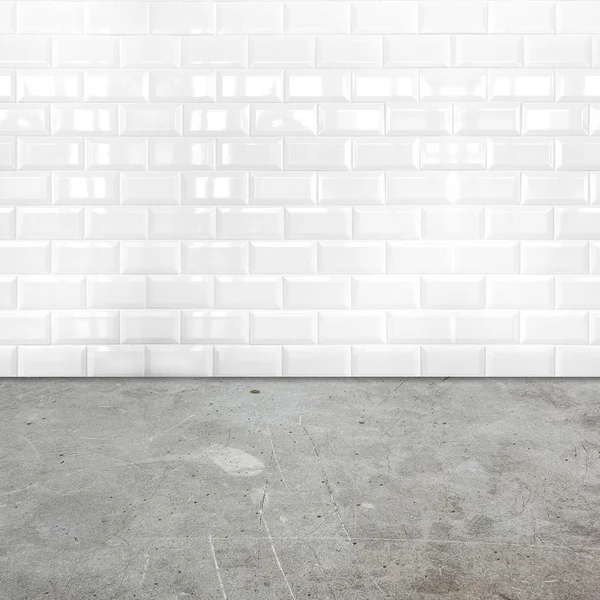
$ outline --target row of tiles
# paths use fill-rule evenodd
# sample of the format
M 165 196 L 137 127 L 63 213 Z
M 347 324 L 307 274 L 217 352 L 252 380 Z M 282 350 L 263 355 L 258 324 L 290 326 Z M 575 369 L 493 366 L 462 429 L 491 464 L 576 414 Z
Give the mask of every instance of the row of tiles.
M 176 310 L 156 309 L 111 311 L 46 311 L 40 310 L 0 311 L 0 345 L 95 344 L 250 344 L 256 345 L 289 344 L 299 345 L 406 344 L 511 344 L 571 345 L 600 344 L 600 312 L 565 310 L 506 311 L 486 310 L 373 311 L 359 310 L 346 311 L 296 312 L 268 311 L 250 312 Z
M 98 34 L 102 35 L 169 34 L 193 35 L 204 34 L 395 34 L 454 32 L 471 33 L 565 33 L 569 34 L 600 33 L 600 6 L 592 1 L 522 2 L 513 5 L 498 1 L 474 4 L 460 0 L 374 1 L 303 2 L 195 2 L 84 2 L 7 2 L 0 5 L 0 33 L 45 34 Z
M 373 35 L 331 36 L 200 36 L 180 37 L 151 35 L 141 42 L 139 38 L 108 36 L 54 36 L 2 34 L 0 41 L 0 67 L 58 67 L 129 67 L 152 66 L 161 68 L 186 67 L 234 67 L 303 69 L 310 68 L 443 67 L 473 67 L 582 68 L 600 66 L 600 36 L 578 34 L 560 35 L 458 35 L 454 36 L 406 35 L 391 36 Z M 165 53 L 161 58 L 147 51 L 148 41 L 157 38 Z M 102 7 L 119 6 L 125 4 L 102 2 Z
M 77 69 L 0 69 L 0 101 L 39 102 L 75 102 L 80 101 L 105 102 L 213 102 L 217 100 L 227 102 L 283 102 L 414 101 L 536 101 L 540 102 L 563 101 L 600 101 L 600 73 L 592 69 L 481 69 L 475 68 L 427 69 L 329 70 L 324 69 L 282 71 L 262 70 L 206 70 L 206 66 L 229 67 L 245 67 L 247 61 L 220 64 L 210 48 L 203 55 L 205 62 L 192 69 L 169 69 L 162 65 L 149 65 L 153 71 L 132 68 L 106 69 L 94 64 L 95 69 L 85 71 Z M 156 38 L 147 37 L 156 45 Z
M 196 137 L 156 137 L 147 139 L 138 137 L 108 137 L 104 138 L 0 137 L 0 170 L 243 170 L 266 171 L 291 170 L 327 170 L 332 171 L 437 169 L 458 170 L 598 170 L 600 163 L 600 139 L 580 137 L 549 138 L 514 138 L 360 138 L 356 139 L 325 137 L 200 139 Z
M 456 242 L 450 241 L 404 242 L 347 241 L 343 242 L 319 242 L 317 260 L 319 273 L 326 274 L 521 274 L 600 274 L 600 242 L 533 241 L 529 242 L 489 241 Z M 114 277 L 120 270 L 119 242 L 0 242 L 0 274 L 100 273 L 110 275 L 99 279 L 110 293 L 116 294 L 127 280 Z M 248 242 L 139 242 L 128 245 L 128 258 L 140 273 L 171 272 L 189 274 L 243 274 L 249 271 Z M 245 301 L 260 302 L 257 308 L 281 308 L 283 280 L 289 283 L 290 278 L 249 276 L 222 279 L 221 285 L 229 289 L 230 302 L 243 309 Z M 254 245 L 266 271 L 280 273 L 288 272 L 293 254 L 298 251 L 299 243 L 279 244 Z M 172 271 L 164 256 L 172 257 L 177 267 Z M 181 261 L 177 260 L 181 246 Z
M 16 105 L 0 103 L 0 136 L 45 135 L 68 136 L 95 135 L 151 136 L 155 135 L 232 136 L 303 136 L 362 136 L 395 135 L 403 136 L 478 135 L 575 136 L 600 135 L 600 104 L 515 103 L 453 104 L 449 103 L 349 104 L 228 104 L 224 105 L 206 104 L 141 104 L 111 105 L 101 104 Z
M 246 172 L 213 174 L 193 172 L 112 172 L 0 173 L 0 206 L 64 204 L 69 205 L 267 205 L 284 206 L 320 204 L 324 206 L 341 205 L 478 205 L 571 205 L 600 204 L 600 172 L 450 172 L 446 171 L 410 172 L 319 173 L 311 172 L 250 173 Z M 323 226 L 315 228 L 314 234 L 333 235 L 333 231 L 325 225 L 327 218 L 323 217 Z M 347 228 L 334 234 L 346 238 L 352 236 L 348 221 Z M 328 213 L 312 211 L 316 215 Z
M 320 264 L 326 268 L 333 251 L 342 253 L 347 245 L 316 242 L 261 243 L 256 240 L 319 240 L 342 239 L 370 240 L 419 239 L 467 240 L 474 239 L 505 240 L 534 240 L 538 239 L 583 240 L 600 238 L 600 207 L 498 207 L 416 206 L 412 207 L 254 208 L 142 207 L 36 207 L 0 208 L 0 240 L 60 240 L 77 239 L 102 240 L 178 240 L 173 242 L 122 242 L 121 249 L 123 264 L 136 269 L 141 260 L 152 271 L 178 272 L 180 251 L 179 240 L 255 240 L 250 243 L 251 263 L 262 273 L 266 267 L 271 272 L 316 272 L 318 254 Z M 364 254 L 384 252 L 383 246 L 364 246 Z
M 296 377 L 409 377 L 418 376 L 441 377 L 525 377 L 600 377 L 600 348 L 591 346 L 422 346 L 235 346 L 218 346 L 214 347 L 187 345 L 169 346 L 104 346 L 0 346 L 0 376 L 47 377 L 267 377 L 279 376 Z
M 291 310 L 396 309 L 558 309 L 600 309 L 600 276 L 594 276 L 443 276 L 335 276 L 307 277 L 289 276 L 284 278 L 281 296 L 274 298 L 272 281 L 205 276 L 63 276 L 20 276 L 0 276 L 0 309 L 40 310 L 45 309 L 211 309 L 216 306 L 219 310 L 202 313 L 208 321 L 225 322 L 229 319 L 237 323 L 234 336 L 217 334 L 206 337 L 216 343 L 249 341 L 247 335 L 237 335 L 248 328 L 249 311 L 240 312 L 243 308 L 283 306 L 287 311 Z M 285 322 L 286 315 L 292 314 L 292 321 L 316 324 L 316 312 L 303 315 L 280 311 L 257 313 L 257 319 L 265 315 L 277 322 Z M 117 311 L 100 315 L 113 322 Z M 95 312 L 80 312 L 79 317 L 94 318 Z M 356 316 L 349 312 L 340 313 L 351 320 Z M 348 335 L 353 335 L 353 327 L 348 323 Z M 240 291 L 247 294 L 243 299 L 235 294 Z M 234 314 L 223 309 L 235 309 Z

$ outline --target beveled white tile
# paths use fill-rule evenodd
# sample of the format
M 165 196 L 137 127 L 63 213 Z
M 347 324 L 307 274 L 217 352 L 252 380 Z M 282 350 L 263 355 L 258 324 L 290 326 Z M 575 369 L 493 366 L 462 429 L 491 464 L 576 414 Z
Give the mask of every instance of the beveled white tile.
M 249 311 L 227 310 L 182 310 L 182 343 L 216 344 L 249 344 Z
M 145 351 L 143 346 L 101 345 L 99 346 L 89 346 L 87 349 L 87 372 L 89 377 L 141 377 L 145 375 Z
M 180 328 L 181 320 L 180 311 L 176 310 L 124 310 L 120 312 L 121 343 L 126 344 L 178 344 L 180 340 Z
M 282 346 L 215 346 L 214 353 L 214 375 L 220 377 L 270 377 L 282 375 Z
M 313 311 L 252 311 L 250 315 L 250 344 L 317 344 L 317 313 Z
M 85 346 L 21 346 L 18 350 L 18 375 L 22 377 L 85 377 L 87 371 Z
M 424 346 L 422 349 L 422 368 L 421 375 L 428 377 L 480 377 L 485 375 L 485 348 L 482 346 Z
M 77 310 L 73 311 L 57 311 L 52 313 L 52 344 L 119 344 L 119 312 L 115 310 L 108 311 L 96 310 L 90 311 Z
M 213 348 L 209 346 L 163 345 L 159 346 L 149 345 L 145 349 L 145 374 L 150 377 L 210 377 L 213 373 Z
M 283 346 L 283 377 L 347 377 L 351 375 L 351 351 L 349 346 Z
M 359 377 L 412 377 L 420 375 L 420 348 L 408 346 L 380 345 L 361 345 L 352 347 L 351 355 L 352 359 L 352 376 Z

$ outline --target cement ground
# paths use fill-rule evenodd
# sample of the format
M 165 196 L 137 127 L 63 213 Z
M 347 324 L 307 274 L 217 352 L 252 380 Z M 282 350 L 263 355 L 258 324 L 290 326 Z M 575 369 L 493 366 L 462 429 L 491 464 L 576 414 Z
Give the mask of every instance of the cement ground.
M 0 599 L 5 600 L 308 600 L 425 600 L 594 600 L 600 598 L 600 382 L 594 380 L 462 379 L 270 379 L 190 380 L 0 379 Z

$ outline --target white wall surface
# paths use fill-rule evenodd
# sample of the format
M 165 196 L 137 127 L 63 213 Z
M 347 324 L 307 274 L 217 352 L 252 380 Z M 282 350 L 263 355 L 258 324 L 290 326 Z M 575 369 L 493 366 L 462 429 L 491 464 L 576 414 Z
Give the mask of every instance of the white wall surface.
M 411 376 L 600 375 L 600 1 L 409 1 L 66 1 L 1 1 L 0 15 L 0 376 L 45 376 L 240 376 Z

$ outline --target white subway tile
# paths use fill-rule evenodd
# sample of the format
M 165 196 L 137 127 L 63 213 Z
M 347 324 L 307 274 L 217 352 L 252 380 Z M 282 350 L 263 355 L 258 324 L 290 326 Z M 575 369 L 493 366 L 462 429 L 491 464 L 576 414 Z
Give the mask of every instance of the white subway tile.
M 358 139 L 353 141 L 353 169 L 358 170 L 406 170 L 417 169 L 419 165 L 419 145 L 417 140 L 401 139 Z
M 555 287 L 554 278 L 546 276 L 511 275 L 513 276 L 491 275 L 486 278 L 486 287 L 487 307 L 494 309 L 551 309 L 555 307 L 554 292 Z
M 177 241 L 123 241 L 121 244 L 121 272 L 125 274 L 141 274 L 145 273 L 154 274 L 167 274 L 180 272 L 180 243 Z
M 485 308 L 486 281 L 484 276 L 429 275 L 421 277 L 421 307 L 425 309 L 481 309 Z
M 86 282 L 84 276 L 72 275 L 56 276 L 44 275 L 40 276 L 19 276 L 18 281 L 18 308 L 23 309 L 69 309 L 86 308 Z
M 313 311 L 253 311 L 250 315 L 250 344 L 317 344 L 317 314 Z
M 211 2 L 153 2 L 149 4 L 150 13 L 149 28 L 151 34 L 168 35 L 192 35 L 213 34 L 216 30 L 216 24 L 215 20 L 216 14 L 215 4 Z
M 523 135 L 587 135 L 588 131 L 588 109 L 587 105 L 573 105 L 523 104 Z
M 341 70 L 330 71 L 326 70 L 315 71 L 297 70 L 292 70 L 285 73 L 285 102 L 346 101 L 350 99 L 351 89 L 350 72 Z
M 52 178 L 52 194 L 53 204 L 60 205 L 93 205 L 98 204 L 102 205 L 119 203 L 119 174 L 114 172 L 88 174 L 79 172 L 71 172 L 67 173 L 53 173 Z
M 245 68 L 248 64 L 248 37 L 242 35 L 236 36 L 228 35 L 223 37 L 213 36 L 183 37 L 182 42 L 182 63 L 185 68 Z
M 420 300 L 420 282 L 418 276 L 361 275 L 352 277 L 352 308 L 359 309 L 383 309 L 418 308 Z
M 386 69 L 384 70 L 366 70 L 354 71 L 352 79 L 352 96 L 355 101 L 394 101 L 419 100 L 419 73 L 416 69 L 410 70 L 400 70 Z
M 0 242 L 0 274 L 49 274 L 51 271 L 51 243 L 45 242 Z
M 315 45 L 313 36 L 268 36 L 261 35 L 249 37 L 249 68 L 310 68 L 315 66 Z
M 418 33 L 418 2 L 413 1 L 397 2 L 384 2 L 376 0 L 355 1 L 350 4 L 351 10 L 351 34 L 397 34 Z
M 461 135 L 498 135 L 502 136 L 515 135 L 521 135 L 521 108 L 519 104 L 505 104 L 501 103 L 495 104 L 469 104 L 459 104 L 454 106 L 454 133 Z
M 23 346 L 18 348 L 18 375 L 22 377 L 85 377 L 87 371 L 85 346 Z
M 588 272 L 589 258 L 588 242 L 566 242 L 558 241 L 534 242 L 522 241 L 522 273 L 557 274 L 579 274 Z
M 217 34 L 283 34 L 283 12 L 281 3 L 257 2 L 249 1 L 241 4 L 224 2 L 217 3 L 216 30 Z
M 250 176 L 250 204 L 259 205 L 314 205 L 317 201 L 317 175 L 311 172 L 295 173 L 255 173 Z
M 451 66 L 452 49 L 451 36 L 445 35 L 398 35 L 384 37 L 383 56 L 383 67 L 447 67 Z M 400 2 L 393 3 L 385 1 L 385 4 L 400 6 Z
M 17 361 L 18 350 L 17 346 L 10 345 L 0 346 L 0 377 L 14 377 L 18 376 Z
M 434 33 L 487 33 L 487 3 L 474 3 L 460 0 L 440 1 L 422 0 L 419 4 L 419 33 L 429 34 Z
M 485 222 L 486 238 L 491 239 L 551 239 L 553 235 L 553 209 L 546 207 L 533 208 L 493 207 L 487 207 L 485 215 Z
M 351 107 L 345 104 L 336 105 L 334 104 L 329 104 L 324 106 L 320 106 L 318 111 L 319 119 L 319 135 L 346 136 L 350 135 L 354 136 L 367 135 L 382 135 L 384 131 L 384 108 L 382 104 L 372 105 L 368 105 L 364 104 L 356 107 Z
M 148 151 L 147 146 L 147 141 L 144 139 L 137 139 L 115 138 L 109 139 L 94 138 L 90 139 L 86 139 L 85 154 L 85 158 L 86 168 L 92 170 L 146 170 L 148 161 L 147 156 Z
M 587 204 L 589 196 L 589 179 L 587 174 L 573 173 L 540 173 L 533 172 L 522 174 L 522 204 L 541 204 L 545 205 L 552 204 Z
M 236 205 L 248 203 L 248 173 L 230 173 L 221 175 L 204 173 L 189 173 L 185 172 L 181 174 L 182 184 L 182 204 L 193 205 L 199 204 L 203 205 L 207 204 L 212 205 L 216 203 L 220 205 Z
M 142 69 L 153 68 L 162 69 L 177 68 L 181 66 L 181 42 L 178 36 L 140 36 L 130 35 L 119 37 L 120 45 L 119 49 L 120 59 L 120 67 L 125 68 Z
M 596 207 L 557 207 L 554 209 L 556 224 L 556 239 L 600 239 L 600 208 Z
M 576 311 L 563 310 L 559 311 L 537 311 L 533 312 L 521 311 L 521 342 L 525 344 L 552 344 L 556 345 L 575 344 L 587 344 L 589 339 L 588 322 L 588 311 Z
M 556 376 L 561 377 L 598 377 L 600 373 L 600 347 L 576 346 L 557 346 L 556 351 Z
M 385 272 L 386 255 L 384 242 L 358 241 L 330 241 L 328 242 L 319 242 L 318 257 L 320 273 L 328 274 L 341 273 L 381 273 Z
M 454 318 L 452 313 L 448 311 L 438 311 L 430 310 L 426 311 L 408 310 L 392 311 L 388 313 L 388 343 L 394 343 L 411 344 L 450 343 L 454 341 Z
M 524 36 L 494 35 L 456 35 L 454 39 L 454 65 L 458 67 L 523 67 Z
M 250 242 L 250 274 L 276 274 L 284 272 L 291 274 L 309 274 L 317 272 L 317 242 L 291 242 Z
M 225 107 L 218 107 L 214 105 L 196 106 L 184 105 L 183 130 L 185 135 L 204 136 L 243 136 L 249 133 L 249 122 L 250 109 L 246 104 L 234 105 L 230 104 Z
M 249 344 L 249 311 L 223 310 L 182 310 L 182 343 L 216 344 Z
M 276 309 L 282 307 L 282 278 L 278 276 L 215 276 L 215 307 L 221 309 L 239 309 L 243 308 L 254 309 Z
M 483 237 L 484 225 L 484 209 L 479 207 L 423 207 L 422 212 L 422 228 L 423 238 L 428 239 L 475 239 Z
M 139 346 L 100 345 L 87 347 L 87 373 L 89 377 L 141 377 L 145 375 L 145 347 Z
M 91 69 L 84 72 L 84 80 L 85 100 L 96 102 L 138 102 L 149 101 L 149 72 L 145 70 L 123 69 Z M 71 90 L 73 94 L 76 89 L 75 81 L 68 81 L 69 85 L 63 93 Z M 69 79 L 74 79 L 75 75 L 71 75 Z M 34 86 L 33 81 L 30 87 Z
M 52 40 L 52 66 L 56 68 L 106 68 L 119 66 L 119 40 L 118 36 L 74 35 L 54 36 Z M 34 63 L 29 66 L 38 66 Z
M 120 195 L 121 203 L 126 205 L 161 204 L 178 204 L 180 199 L 180 175 L 177 173 L 150 173 L 126 172 L 120 174 Z M 159 209 L 151 208 L 150 214 Z
M 309 2 L 292 2 L 283 3 L 283 33 L 288 34 L 347 34 L 351 32 L 351 23 L 350 4 L 346 2 L 339 2 L 321 1 L 317 3 Z
M 283 98 L 283 72 L 279 70 L 247 71 L 224 71 L 220 72 L 217 79 L 218 99 L 223 102 L 280 102 Z
M 285 309 L 341 309 L 350 308 L 351 298 L 351 284 L 350 277 L 343 275 L 337 275 L 327 276 L 321 275 L 319 276 L 285 276 L 283 282 L 283 305 Z
M 535 139 L 531 138 L 515 140 L 510 138 L 504 139 L 488 139 L 487 151 L 488 155 L 488 168 L 496 170 L 553 170 L 555 160 L 554 143 L 553 139 Z
M 216 212 L 214 208 L 179 206 L 175 207 L 149 207 L 148 235 L 150 239 L 186 240 L 203 239 L 211 239 L 216 237 Z
M 386 134 L 403 136 L 426 135 L 443 135 L 452 133 L 453 110 L 452 105 L 428 103 L 394 103 L 386 105 Z
M 351 350 L 349 346 L 291 346 L 283 346 L 283 376 L 288 377 L 349 377 L 352 371 L 351 358 Z
M 148 345 L 145 349 L 145 374 L 150 377 L 210 377 L 213 373 L 213 349 L 209 346 L 159 345 Z
M 519 340 L 519 312 L 482 310 L 480 311 L 460 311 L 456 312 L 454 327 L 455 342 L 463 344 L 517 344 Z
M 16 233 L 17 239 L 28 240 L 44 240 L 83 239 L 83 208 L 79 207 L 73 208 L 62 208 L 28 207 L 17 209 L 16 218 Z
M 318 199 L 320 205 L 332 205 L 343 204 L 347 205 L 378 204 L 384 204 L 385 188 L 385 175 L 381 173 L 343 173 L 319 173 L 318 178 Z
M 381 311 L 366 311 L 362 310 L 340 311 L 328 311 L 319 312 L 318 319 L 318 335 L 320 344 L 349 344 L 386 343 L 386 314 Z
M 52 312 L 52 344 L 119 344 L 119 311 L 99 311 L 70 310 Z
M 486 71 L 482 69 L 470 68 L 455 69 L 429 69 L 420 71 L 420 100 L 445 102 L 452 101 L 486 101 Z
M 514 273 L 519 272 L 520 263 L 519 242 L 479 242 L 457 242 L 455 253 L 455 269 L 457 273 L 491 274 Z
M 214 291 L 214 282 L 211 276 L 167 275 L 150 275 L 147 280 L 147 308 L 209 308 L 213 305 Z
M 0 309 L 4 310 L 9 309 L 17 309 L 17 276 L 0 276 Z
M 286 208 L 285 213 L 285 239 L 307 239 L 311 240 L 326 239 L 350 239 L 352 235 L 352 209 L 348 207 L 335 207 L 331 208 Z
M 262 171 L 281 170 L 283 161 L 283 140 L 277 139 L 268 139 L 253 138 L 250 142 L 242 139 L 231 141 L 223 139 L 218 140 L 216 165 L 218 169 L 229 170 L 249 170 Z
M 533 35 L 525 37 L 524 54 L 524 67 L 553 68 L 586 67 L 591 66 L 591 40 L 589 36 L 583 35 Z
M 395 208 L 363 207 L 353 209 L 353 239 L 416 239 L 420 237 L 421 223 L 421 213 L 419 207 L 409 207 Z
M 351 355 L 352 359 L 352 376 L 359 377 L 412 377 L 420 375 L 420 347 L 384 345 L 362 345 L 352 347 Z
M 454 247 L 446 242 L 438 242 L 434 241 L 402 242 L 391 241 L 387 243 L 387 272 L 412 274 L 429 273 L 439 274 L 452 272 L 454 267 Z
M 182 244 L 182 273 L 199 273 L 242 274 L 249 272 L 249 242 L 224 241 L 206 242 L 184 242 Z
M 594 276 L 560 276 L 556 278 L 556 307 L 560 309 L 600 309 L 600 277 Z
M 264 105 L 260 107 L 252 106 L 251 131 L 252 135 L 315 135 L 317 131 L 317 125 L 318 113 L 316 105 L 293 104 L 287 103 L 283 105 Z
M 493 377 L 552 377 L 554 373 L 555 353 L 554 347 L 539 346 L 535 347 L 501 346 L 490 346 L 486 351 L 486 376 Z
M 126 344 L 176 344 L 180 342 L 180 332 L 181 316 L 178 310 L 148 310 L 124 310 L 120 312 L 121 343 Z
M 140 81 L 137 86 L 140 93 L 144 89 L 149 89 L 149 97 L 152 101 L 167 102 L 181 101 L 186 102 L 214 102 L 216 98 L 216 72 L 211 70 L 203 71 L 196 69 L 185 70 L 181 69 L 152 71 L 149 77 L 144 78 L 145 86 Z M 200 6 L 189 3 L 181 6 Z M 166 3 L 170 9 L 173 3 Z M 138 77 L 143 77 L 143 70 Z M 184 109 L 189 108 L 185 104 Z
M 282 346 L 215 346 L 214 353 L 214 375 L 218 377 L 270 377 L 282 375 Z
M 517 70 L 511 69 L 489 69 L 487 82 L 488 88 L 488 101 L 506 101 L 510 102 L 529 101 L 554 101 L 554 70 L 549 70 L 521 69 Z
M 422 368 L 421 375 L 428 377 L 480 377 L 485 375 L 485 348 L 481 346 L 426 346 L 422 348 Z
M 19 311 L 6 311 L 4 310 L 0 312 L 0 345 L 15 344 L 21 345 L 26 344 L 50 344 L 50 312 L 37 310 Z
M 85 217 L 85 238 L 92 240 L 111 240 L 146 239 L 148 228 L 148 209 L 144 207 L 122 207 L 100 207 L 86 208 Z
M 555 10 L 556 3 L 548 1 L 535 1 L 507 2 L 503 0 L 490 2 L 488 10 L 489 18 L 489 33 L 496 34 L 513 33 L 532 34 L 555 33 L 556 29 Z
M 88 308 L 95 309 L 110 309 L 115 308 L 119 309 L 142 308 L 146 307 L 146 277 L 141 275 L 94 275 L 87 277 L 87 298 Z
M 119 243 L 115 241 L 83 242 L 54 242 L 52 252 L 53 269 L 56 274 L 113 274 L 119 272 Z

